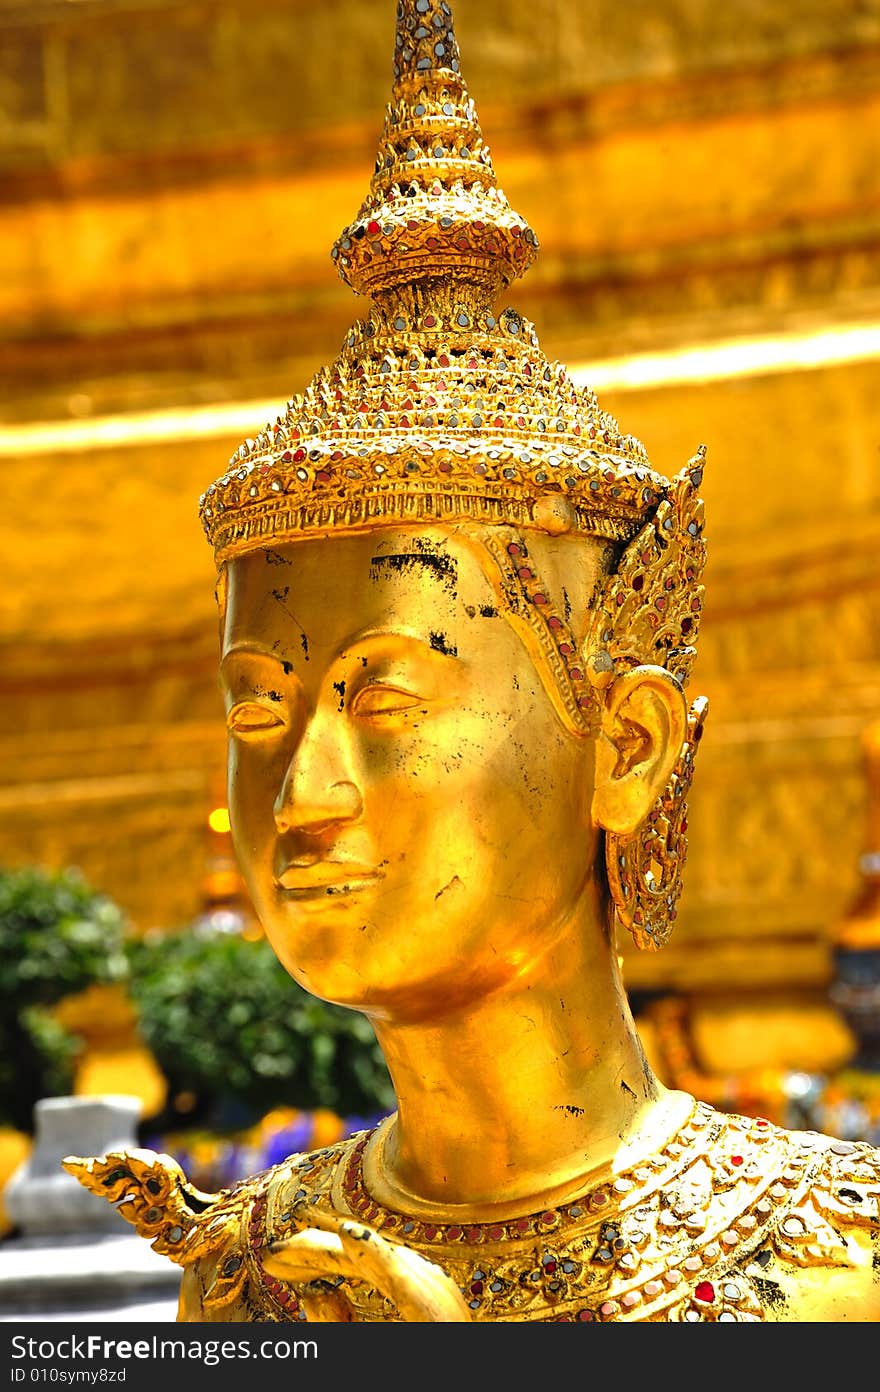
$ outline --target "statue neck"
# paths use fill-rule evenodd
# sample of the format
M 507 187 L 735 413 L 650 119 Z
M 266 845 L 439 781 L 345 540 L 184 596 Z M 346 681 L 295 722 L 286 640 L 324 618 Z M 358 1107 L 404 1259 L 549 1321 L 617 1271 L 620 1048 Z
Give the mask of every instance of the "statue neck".
M 364 1178 L 375 1199 L 395 1210 L 436 1216 L 468 1213 L 474 1218 L 557 1204 L 592 1182 L 602 1169 L 629 1163 L 663 1145 L 684 1121 L 693 1100 L 664 1090 L 651 1073 L 637 1037 L 614 950 L 600 928 L 598 895 L 588 895 L 547 953 L 516 980 L 464 1010 L 416 1024 L 373 1021 L 397 1092 L 398 1111 L 366 1148 Z

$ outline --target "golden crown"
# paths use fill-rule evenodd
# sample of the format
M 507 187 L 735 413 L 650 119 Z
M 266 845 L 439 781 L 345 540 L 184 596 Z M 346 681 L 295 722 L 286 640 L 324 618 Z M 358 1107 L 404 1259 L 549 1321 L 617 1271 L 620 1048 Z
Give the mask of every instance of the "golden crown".
M 622 606 L 644 635 L 630 659 L 666 662 L 684 679 L 693 656 L 703 544 L 698 489 L 702 474 L 702 452 L 674 484 L 652 470 L 641 442 L 621 432 L 590 390 L 577 388 L 563 366 L 543 356 L 533 326 L 513 309 L 494 310 L 499 294 L 529 267 L 537 252 L 537 238 L 500 189 L 462 73 L 447 0 L 399 0 L 393 87 L 369 192 L 354 221 L 339 236 L 330 253 L 342 278 L 356 293 L 371 296 L 370 314 L 352 327 L 335 362 L 318 371 L 303 395 L 290 399 L 285 414 L 238 448 L 227 471 L 200 499 L 202 521 L 219 561 L 285 538 L 409 522 L 476 521 L 552 531 L 571 530 L 617 542 L 628 542 L 647 525 L 643 563 L 634 558 L 626 600 L 618 586 L 605 603 Z M 611 647 L 596 633 L 590 679 L 602 681 L 603 653 Z

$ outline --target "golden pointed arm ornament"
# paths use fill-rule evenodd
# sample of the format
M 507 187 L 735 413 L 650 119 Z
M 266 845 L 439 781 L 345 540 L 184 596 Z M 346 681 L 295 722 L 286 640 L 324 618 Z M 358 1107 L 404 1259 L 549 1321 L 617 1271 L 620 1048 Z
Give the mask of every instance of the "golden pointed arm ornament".
M 391 1242 L 362 1222 L 302 1207 L 294 1216 L 305 1224 L 293 1237 L 272 1244 L 262 1264 L 268 1275 L 295 1287 L 298 1302 L 311 1322 L 349 1322 L 354 1316 L 345 1295 L 331 1283 L 347 1278 L 363 1282 L 381 1292 L 397 1309 L 402 1319 L 414 1322 L 470 1321 L 470 1314 L 459 1288 L 441 1267 L 402 1244 Z M 203 1192 L 190 1183 L 173 1157 L 146 1150 L 130 1150 L 93 1158 L 68 1156 L 62 1164 L 88 1191 L 114 1204 L 118 1211 L 157 1252 L 185 1268 L 207 1252 L 223 1247 L 238 1231 L 240 1218 L 237 1206 L 222 1206 L 219 1195 Z
M 154 1250 L 183 1266 L 193 1258 L 193 1246 L 202 1226 L 201 1218 L 215 1203 L 219 1196 L 201 1191 L 188 1181 L 182 1169 L 172 1157 L 147 1150 L 132 1149 L 91 1158 L 68 1156 L 63 1161 L 63 1168 L 72 1175 L 90 1192 L 115 1205 L 120 1215 L 133 1225 L 139 1236 L 149 1239 Z

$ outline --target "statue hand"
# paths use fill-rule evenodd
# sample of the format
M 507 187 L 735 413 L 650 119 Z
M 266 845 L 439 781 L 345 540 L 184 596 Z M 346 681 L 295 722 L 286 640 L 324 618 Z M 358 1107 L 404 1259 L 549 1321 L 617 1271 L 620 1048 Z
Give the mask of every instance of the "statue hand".
M 416 1322 L 469 1322 L 471 1314 L 457 1285 L 439 1266 L 402 1244 L 389 1241 L 372 1228 L 356 1221 L 310 1210 L 308 1217 L 313 1226 L 305 1228 L 288 1239 L 273 1243 L 263 1261 L 264 1270 L 277 1279 L 299 1285 L 339 1276 L 360 1279 L 393 1302 L 404 1320 Z M 341 1291 L 322 1291 L 316 1288 L 299 1292 L 308 1318 L 323 1322 L 336 1322 L 351 1319 L 351 1310 Z

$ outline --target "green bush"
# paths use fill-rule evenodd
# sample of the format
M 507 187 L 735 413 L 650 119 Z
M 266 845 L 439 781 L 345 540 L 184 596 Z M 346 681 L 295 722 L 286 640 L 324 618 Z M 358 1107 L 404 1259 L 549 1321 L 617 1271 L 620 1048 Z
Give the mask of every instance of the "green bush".
M 369 1022 L 359 1013 L 323 1003 L 305 992 L 288 975 L 265 940 L 249 941 L 236 934 L 188 930 L 143 940 L 130 946 L 131 993 L 139 1012 L 141 1032 L 168 1081 L 170 1095 L 193 1094 L 200 1117 L 211 1125 L 246 1124 L 279 1105 L 305 1109 L 324 1106 L 342 1115 L 374 1116 L 393 1107 L 393 1093 L 383 1058 Z
M 76 871 L 50 872 L 29 868 L 0 872 L 0 1121 L 27 1131 L 32 1128 L 34 1104 L 41 1098 L 70 1092 L 77 1042 L 51 1017 L 50 1008 L 65 997 L 96 983 L 123 982 L 129 972 L 124 947 L 124 921 L 120 910 L 105 897 L 95 892 Z

